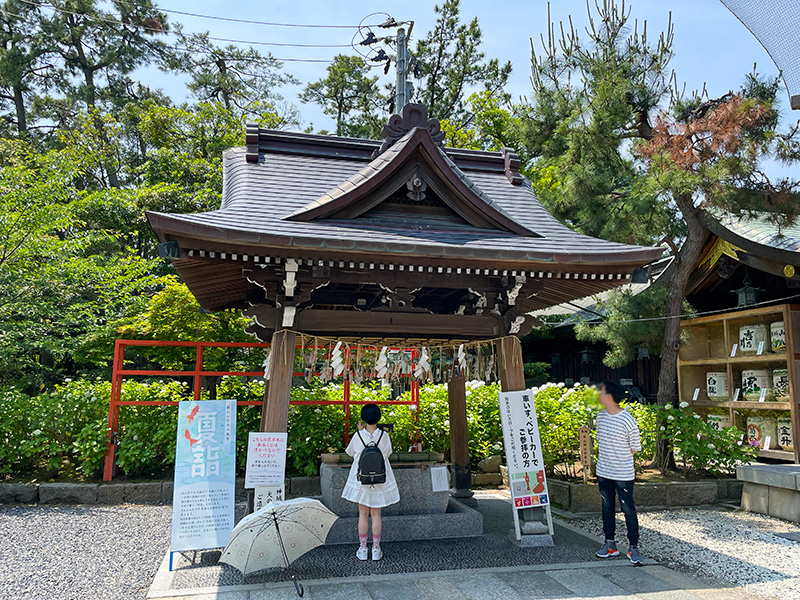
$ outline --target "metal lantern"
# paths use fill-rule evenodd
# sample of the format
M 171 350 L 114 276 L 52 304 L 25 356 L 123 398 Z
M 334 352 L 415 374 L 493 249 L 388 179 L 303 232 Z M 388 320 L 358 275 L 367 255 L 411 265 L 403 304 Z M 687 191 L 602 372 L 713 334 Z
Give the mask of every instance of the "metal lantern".
M 592 363 L 594 362 L 595 351 L 592 350 L 587 347 L 581 352 L 581 361 L 583 364 Z
M 754 305 L 758 303 L 758 292 L 764 290 L 760 288 L 756 288 L 751 285 L 751 281 L 747 272 L 743 281 L 744 285 L 742 288 L 736 290 L 732 290 L 732 292 L 738 294 L 738 300 L 737 307 L 739 308 Z

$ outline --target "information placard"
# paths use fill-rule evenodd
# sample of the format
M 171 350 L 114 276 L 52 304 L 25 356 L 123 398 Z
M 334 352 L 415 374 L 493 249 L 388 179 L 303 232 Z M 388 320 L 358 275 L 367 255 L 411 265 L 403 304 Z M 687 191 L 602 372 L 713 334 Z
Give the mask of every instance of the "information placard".
M 515 508 L 523 508 L 533 506 L 541 506 L 549 504 L 542 451 L 535 408 L 531 392 L 527 390 L 500 393 L 500 408 L 511 493 Z
M 445 492 L 449 490 L 448 467 L 444 465 L 435 465 L 430 468 L 432 484 L 432 492 Z
M 170 551 L 175 552 L 224 547 L 234 526 L 236 400 L 208 400 L 204 401 L 183 401 L 179 402 Z
M 285 487 L 283 484 L 278 486 L 256 486 L 254 492 L 254 509 L 255 511 L 259 510 L 271 502 L 277 502 L 285 500 Z
M 245 488 L 253 488 L 259 486 L 279 486 L 284 484 L 287 442 L 287 433 L 249 432 L 245 484 Z

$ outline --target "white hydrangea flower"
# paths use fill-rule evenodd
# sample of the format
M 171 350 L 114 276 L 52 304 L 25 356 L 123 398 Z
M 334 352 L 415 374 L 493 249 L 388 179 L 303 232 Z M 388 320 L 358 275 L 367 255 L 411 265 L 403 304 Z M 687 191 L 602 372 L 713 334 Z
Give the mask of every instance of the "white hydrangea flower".
M 563 382 L 559 382 L 556 387 L 563 388 L 565 387 L 565 383 Z
M 672 404 L 666 404 L 664 408 L 667 410 L 671 410 L 673 408 Z
M 680 409 L 681 408 L 687 408 L 689 405 L 689 403 L 685 401 L 684 401 L 679 404 Z
M 710 443 L 708 445 L 707 443 L 707 447 L 710 449 L 714 449 L 715 448 L 714 444 Z
M 670 421 L 673 421 L 674 420 L 674 416 L 670 415 L 666 418 Z
M 666 427 L 665 426 L 661 426 L 660 429 L 660 431 L 666 431 Z
M 694 415 L 693 413 L 693 417 L 696 419 L 700 419 L 701 417 L 700 415 L 695 413 Z
M 448 428 L 450 427 L 450 420 L 448 419 L 447 418 L 444 422 L 444 426 Z

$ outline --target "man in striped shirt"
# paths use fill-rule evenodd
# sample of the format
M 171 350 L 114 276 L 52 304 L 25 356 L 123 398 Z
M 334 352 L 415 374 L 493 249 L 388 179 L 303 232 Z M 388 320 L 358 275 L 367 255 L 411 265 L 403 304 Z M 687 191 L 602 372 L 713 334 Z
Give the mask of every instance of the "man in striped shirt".
M 599 399 L 605 410 L 600 411 L 596 420 L 596 435 L 599 455 L 596 467 L 596 473 L 602 501 L 602 516 L 605 541 L 603 547 L 595 554 L 602 559 L 619 555 L 615 540 L 615 495 L 619 498 L 620 505 L 625 517 L 629 547 L 628 557 L 634 565 L 642 565 L 643 559 L 638 550 L 639 532 L 638 520 L 633 497 L 633 489 L 635 476 L 633 455 L 641 449 L 640 433 L 635 419 L 618 405 L 625 395 L 624 387 L 613 382 L 605 382 L 601 388 Z

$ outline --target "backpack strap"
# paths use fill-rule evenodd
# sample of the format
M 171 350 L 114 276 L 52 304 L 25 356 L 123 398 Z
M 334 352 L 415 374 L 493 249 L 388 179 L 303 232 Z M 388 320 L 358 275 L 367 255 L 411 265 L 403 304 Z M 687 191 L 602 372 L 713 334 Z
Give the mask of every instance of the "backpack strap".
M 366 449 L 367 445 L 364 441 L 362 436 L 361 435 L 361 431 L 359 430 L 357 430 L 357 435 Z

